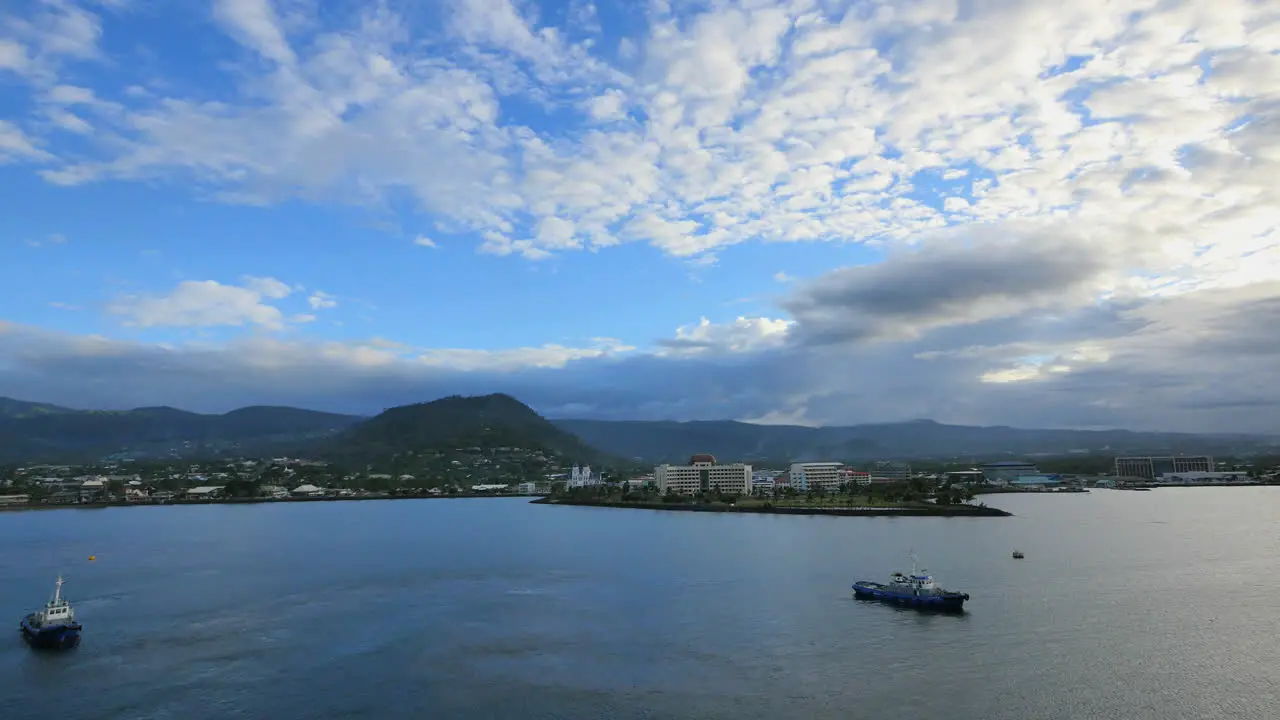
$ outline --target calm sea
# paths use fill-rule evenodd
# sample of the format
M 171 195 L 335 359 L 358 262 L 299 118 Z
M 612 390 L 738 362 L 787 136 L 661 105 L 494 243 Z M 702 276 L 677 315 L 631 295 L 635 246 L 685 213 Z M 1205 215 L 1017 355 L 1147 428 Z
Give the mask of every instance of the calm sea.
M 0 513 L 0 612 L 12 623 L 47 599 L 58 572 L 85 628 L 84 643 L 70 654 L 36 654 L 22 646 L 16 631 L 0 647 L 0 717 L 121 719 L 546 718 L 918 718 L 1034 720 L 1044 718 L 1280 718 L 1280 536 L 1280 488 L 1186 489 L 1047 496 L 1000 496 L 992 502 L 1017 514 L 1009 518 L 833 518 L 731 515 L 536 506 L 517 498 L 138 508 Z M 964 616 L 932 616 L 851 600 L 849 584 L 909 567 L 911 547 L 942 584 L 972 594 Z

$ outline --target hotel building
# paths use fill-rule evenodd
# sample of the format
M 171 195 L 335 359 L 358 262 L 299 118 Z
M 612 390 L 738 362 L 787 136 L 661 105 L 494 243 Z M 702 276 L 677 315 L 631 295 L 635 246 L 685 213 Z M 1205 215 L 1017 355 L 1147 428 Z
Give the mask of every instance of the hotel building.
M 752 465 L 738 463 L 722 465 L 718 464 L 713 456 L 708 454 L 700 454 L 692 456 L 688 465 L 680 466 L 666 464 L 655 466 L 654 475 L 660 492 L 664 494 L 670 491 L 682 495 L 688 495 L 715 490 L 733 494 L 748 495 L 752 490 Z
M 813 462 L 809 463 L 792 463 L 789 471 L 791 487 L 802 492 L 820 488 L 825 492 L 834 492 L 838 490 L 840 485 L 849 480 L 845 476 L 843 463 L 837 462 Z
M 1171 456 L 1169 457 L 1116 457 L 1115 462 L 1115 475 L 1119 477 L 1140 478 L 1153 480 L 1159 476 L 1195 472 L 1213 472 L 1215 468 L 1213 458 L 1209 456 Z

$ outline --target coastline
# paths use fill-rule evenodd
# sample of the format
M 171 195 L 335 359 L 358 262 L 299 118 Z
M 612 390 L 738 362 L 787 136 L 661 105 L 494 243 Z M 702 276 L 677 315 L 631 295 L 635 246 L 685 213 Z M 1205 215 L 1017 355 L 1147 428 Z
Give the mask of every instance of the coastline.
M 620 509 L 662 510 L 684 512 L 738 513 L 755 514 L 810 515 L 847 517 L 899 516 L 920 517 L 1010 517 L 1013 513 L 987 506 L 961 505 L 893 507 L 824 508 L 812 507 L 733 507 L 725 505 L 678 504 L 626 502 L 587 500 L 553 500 L 545 496 L 531 502 L 531 504 L 613 508 Z
M 117 507 L 167 507 L 197 505 L 238 505 L 255 504 L 365 501 L 422 500 L 440 500 L 486 498 L 528 498 L 545 497 L 537 495 L 506 494 L 501 495 L 465 494 L 453 495 L 428 495 L 316 497 L 254 498 L 231 498 L 188 500 L 172 500 L 164 502 L 111 501 L 102 502 L 49 504 L 20 504 L 0 506 L 0 513 L 6 512 L 83 509 L 101 509 Z

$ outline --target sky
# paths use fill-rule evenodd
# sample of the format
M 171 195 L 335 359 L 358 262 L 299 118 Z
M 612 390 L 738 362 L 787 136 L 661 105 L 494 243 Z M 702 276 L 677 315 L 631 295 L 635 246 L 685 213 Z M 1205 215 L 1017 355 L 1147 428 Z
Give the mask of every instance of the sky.
M 930 419 L 958 424 L 1280 433 L 1280 25 L 1275 4 L 1259 0 L 785 0 L 432 0 L 13 0 L 0 18 L 0 395 L 90 409 L 166 405 L 208 413 L 267 403 L 364 414 L 452 394 L 511 393 L 549 417 L 743 421 L 819 425 Z

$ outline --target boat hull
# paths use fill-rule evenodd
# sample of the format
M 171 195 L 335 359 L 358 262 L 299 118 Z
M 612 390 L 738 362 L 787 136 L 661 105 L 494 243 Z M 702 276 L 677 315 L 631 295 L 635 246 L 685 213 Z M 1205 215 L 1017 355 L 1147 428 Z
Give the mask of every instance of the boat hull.
M 20 624 L 20 631 L 25 642 L 34 649 L 51 650 L 66 650 L 74 648 L 79 645 L 82 626 L 78 623 L 64 624 L 38 628 L 31 625 L 28 619 L 24 618 Z
M 963 603 L 969 599 L 968 593 L 945 591 L 933 594 L 919 595 L 892 589 L 879 583 L 859 582 L 853 584 L 854 597 L 858 599 L 876 601 L 925 610 L 949 611 L 953 612 L 963 610 Z

